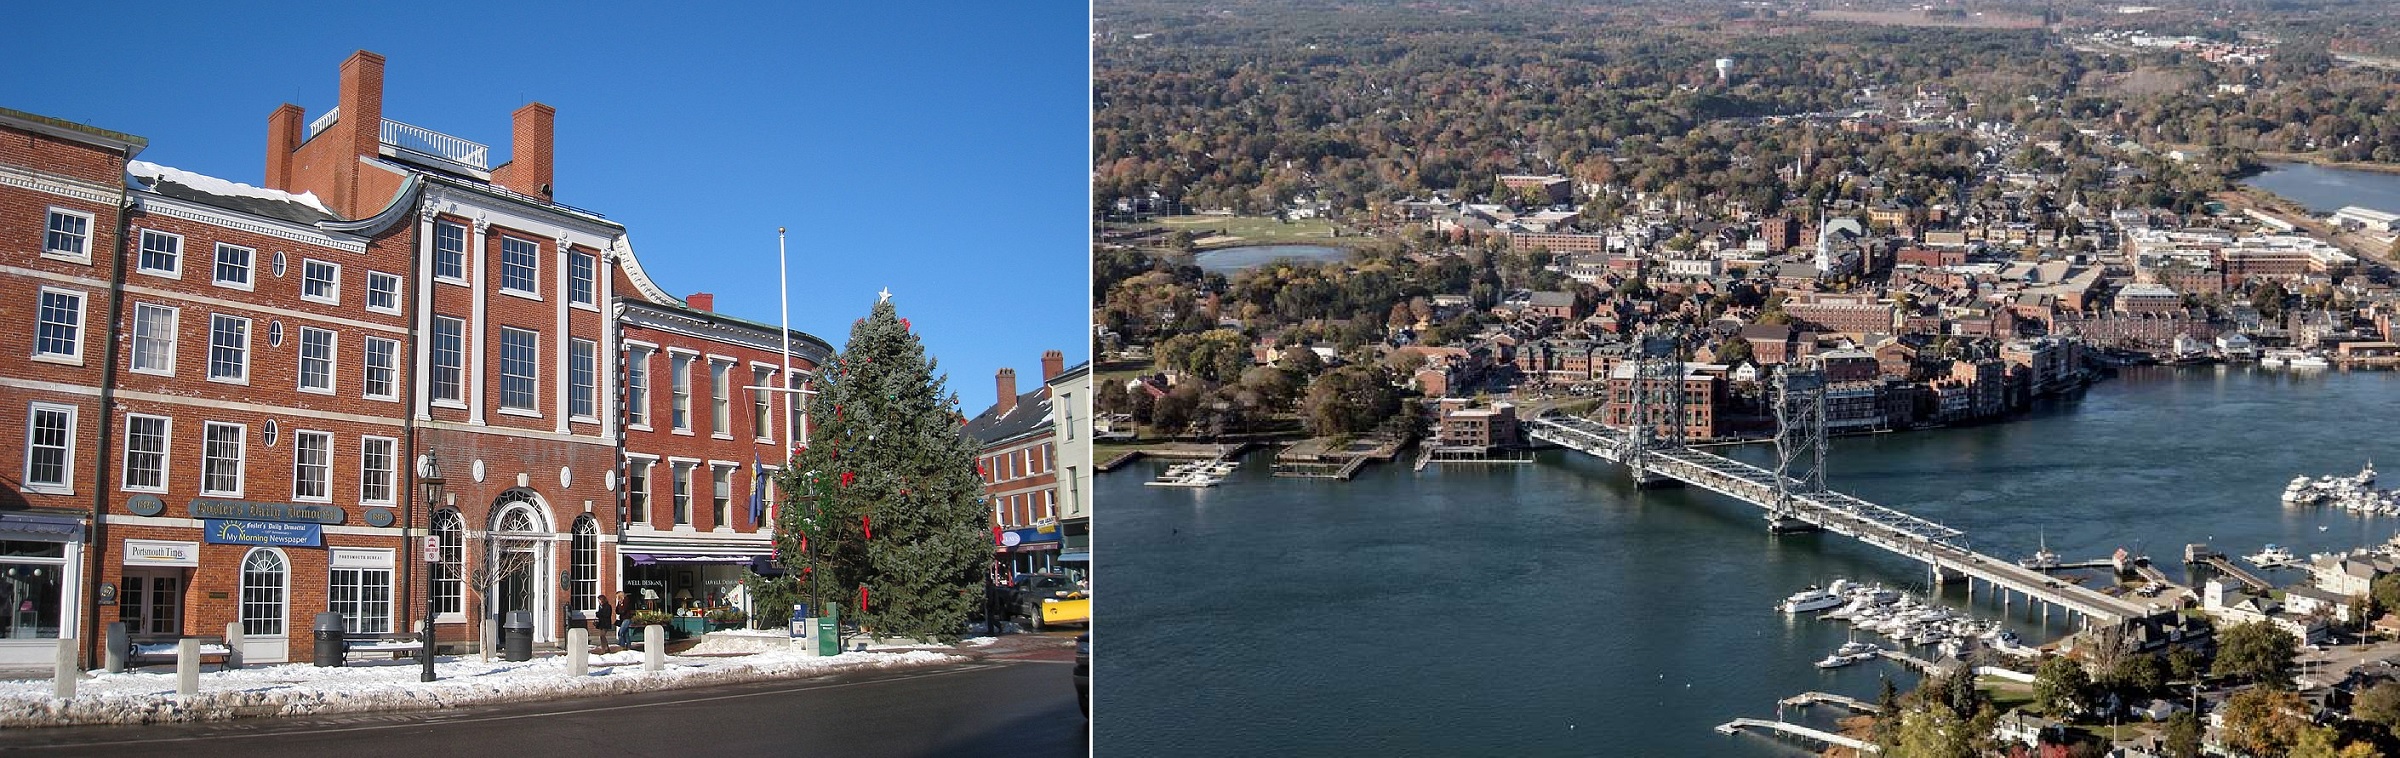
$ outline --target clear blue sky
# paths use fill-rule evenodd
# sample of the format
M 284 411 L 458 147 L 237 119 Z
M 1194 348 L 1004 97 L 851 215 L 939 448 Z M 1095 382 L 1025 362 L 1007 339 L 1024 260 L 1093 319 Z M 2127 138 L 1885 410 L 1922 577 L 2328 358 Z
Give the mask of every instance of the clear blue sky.
M 101 13 L 78 3 L 27 3 L 9 10 L 9 44 L 0 47 L 0 105 L 147 137 L 143 159 L 249 184 L 261 184 L 266 115 L 288 100 L 316 116 L 335 105 L 338 64 L 355 49 L 386 55 L 385 117 L 492 145 L 494 165 L 506 159 L 511 111 L 531 100 L 556 107 L 556 197 L 625 224 L 644 268 L 671 294 L 713 292 L 720 311 L 771 324 L 777 320 L 775 228 L 791 228 L 792 324 L 839 347 L 885 286 L 924 339 L 970 416 L 994 401 L 993 373 L 1003 365 L 1035 378 L 1043 350 L 1061 349 L 1071 364 L 1088 358 L 1088 10 L 1080 2 L 561 3 L 535 8 L 498 2 L 318 3 L 125 3 Z

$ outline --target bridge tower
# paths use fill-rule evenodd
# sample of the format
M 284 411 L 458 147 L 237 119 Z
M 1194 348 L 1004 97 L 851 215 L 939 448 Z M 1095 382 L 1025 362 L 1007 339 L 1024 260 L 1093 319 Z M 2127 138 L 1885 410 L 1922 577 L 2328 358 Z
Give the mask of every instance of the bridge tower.
M 1669 485 L 1677 481 L 1651 472 L 1647 466 L 1646 451 L 1656 449 L 1681 449 L 1686 443 L 1685 368 L 1682 358 L 1682 330 L 1679 324 L 1658 324 L 1646 328 L 1638 338 L 1630 357 L 1631 365 L 1625 420 L 1627 432 L 1620 458 L 1638 486 Z
M 1771 532 L 1809 531 L 1816 528 L 1799 517 L 1795 496 L 1826 493 L 1825 473 L 1826 461 L 1825 397 L 1826 379 L 1821 371 L 1792 369 L 1789 365 L 1778 367 L 1773 376 L 1772 392 L 1776 422 L 1774 479 L 1775 497 L 1767 515 Z

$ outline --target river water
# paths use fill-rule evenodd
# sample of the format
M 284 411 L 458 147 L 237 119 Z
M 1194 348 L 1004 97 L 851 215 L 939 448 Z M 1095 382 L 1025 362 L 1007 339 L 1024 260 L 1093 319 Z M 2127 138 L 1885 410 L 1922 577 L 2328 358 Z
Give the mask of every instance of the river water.
M 2299 203 L 2314 213 L 2329 214 L 2344 206 L 2357 205 L 2379 210 L 2400 212 L 2400 174 L 2327 167 L 2303 163 L 2269 163 L 2267 171 L 2247 179 L 2243 182 Z
M 1164 464 L 1136 464 L 1098 478 L 1106 510 L 1108 584 L 1095 709 L 1098 747 L 1124 755 L 1807 755 L 1797 744 L 1710 731 L 1733 717 L 1774 717 L 1777 699 L 1813 689 L 1873 699 L 1883 676 L 1907 688 L 1915 679 L 1893 663 L 1873 662 L 1827 672 L 1810 665 L 1848 638 L 1843 623 L 1785 617 L 1770 607 L 1792 591 L 1839 576 L 1922 587 L 1923 566 L 1833 534 L 1768 536 L 1757 508 L 1695 489 L 1634 490 L 1616 466 L 1554 450 L 1532 465 L 1372 467 L 1351 483 L 1271 478 L 1257 454 L 1225 486 L 1201 491 L 1143 487 Z M 2157 557 L 2173 575 L 2185 542 L 2206 542 L 2240 556 L 2273 541 L 2303 555 L 2390 538 L 2400 521 L 2280 506 L 2277 494 L 2294 475 L 2351 474 L 2370 458 L 2400 465 L 2390 408 L 2400 407 L 2400 374 L 2324 372 L 2295 375 L 2244 367 L 2140 368 L 2001 424 L 1835 440 L 1829 478 L 1833 487 L 1965 530 L 1973 548 L 2014 559 L 2045 541 L 2069 561 L 2102 557 L 2120 546 Z M 2040 643 L 2066 630 L 2029 615 L 2020 598 L 2009 623 Z M 1786 717 L 1822 727 L 1838 714 L 1821 705 Z M 1719 451 L 1764 463 L 1762 447 Z M 1966 605 L 1963 586 L 1945 588 L 1947 604 Z M 2005 615 L 1978 596 L 1977 617 Z

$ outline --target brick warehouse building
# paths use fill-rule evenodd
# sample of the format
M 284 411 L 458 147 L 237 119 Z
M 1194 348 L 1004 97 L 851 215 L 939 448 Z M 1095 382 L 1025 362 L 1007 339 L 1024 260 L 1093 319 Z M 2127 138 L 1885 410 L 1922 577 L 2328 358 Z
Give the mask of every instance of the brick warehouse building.
M 662 480 L 636 477 L 650 492 L 628 498 L 627 420 L 616 401 L 633 381 L 620 344 L 649 326 L 624 323 L 627 312 L 706 314 L 666 295 L 640 271 L 623 226 L 551 200 L 551 108 L 533 103 L 515 113 L 511 161 L 492 168 L 486 146 L 381 117 L 382 57 L 362 51 L 342 63 L 337 108 L 313 121 L 289 104 L 270 115 L 265 189 L 132 161 L 141 139 L 13 112 L 0 112 L 0 262 L 6 301 L 26 310 L 0 348 L 32 358 L 0 371 L 0 399 L 28 413 L 26 426 L 6 425 L 27 450 L 25 476 L 0 490 L 0 538 L 9 542 L 0 591 L 38 601 L 0 640 L 80 636 L 93 657 L 102 627 L 122 620 L 136 637 L 214 636 L 240 623 L 248 661 L 304 658 L 311 616 L 339 611 L 353 632 L 414 632 L 425 611 L 427 578 L 411 536 L 438 533 L 443 567 L 433 589 L 439 638 L 447 646 L 478 639 L 476 619 L 516 609 L 534 612 L 537 641 L 552 642 L 621 584 L 622 509 L 668 492 Z M 422 503 L 418 467 L 437 463 L 448 492 L 435 509 Z M 48 643 L 0 644 L 0 664 L 49 661 Z M 824 343 L 802 334 L 799 369 L 815 365 Z M 755 349 L 716 348 L 708 353 L 759 362 Z M 737 452 L 708 448 L 702 461 L 737 462 Z M 761 465 L 772 449 L 743 438 Z M 727 524 L 763 542 L 754 523 Z

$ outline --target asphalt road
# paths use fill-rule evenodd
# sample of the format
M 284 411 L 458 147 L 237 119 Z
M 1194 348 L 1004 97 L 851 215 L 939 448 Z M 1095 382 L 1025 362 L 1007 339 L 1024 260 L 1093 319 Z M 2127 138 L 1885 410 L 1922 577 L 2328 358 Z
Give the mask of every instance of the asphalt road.
M 1074 701 L 1070 652 L 1065 663 L 1053 655 L 1014 657 L 938 668 L 646 693 L 611 698 L 556 701 L 446 710 L 121 727 L 86 727 L 0 731 L 0 752 L 45 756 L 173 755 L 260 758 L 271 756 L 370 756 L 520 758 L 535 756 L 658 756 L 664 758 L 815 755 L 873 756 L 1083 756 L 1089 752 L 1087 724 Z

